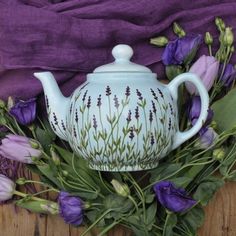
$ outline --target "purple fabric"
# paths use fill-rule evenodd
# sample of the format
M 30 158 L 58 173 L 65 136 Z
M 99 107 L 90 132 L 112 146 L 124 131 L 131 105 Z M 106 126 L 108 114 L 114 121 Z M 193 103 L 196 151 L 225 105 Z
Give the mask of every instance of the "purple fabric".
M 171 40 L 175 39 L 170 26 L 173 21 L 178 21 L 185 30 L 190 33 L 202 33 L 210 30 L 215 40 L 219 37 L 213 23 L 215 16 L 220 16 L 235 29 L 236 23 L 236 2 L 232 0 L 225 1 L 215 0 L 202 0 L 191 2 L 184 0 L 163 1 L 159 0 L 128 0 L 69 0 L 65 1 L 55 0 L 0 0 L 0 97 L 5 99 L 10 95 L 25 99 L 36 96 L 42 92 L 41 84 L 32 75 L 33 71 L 50 70 L 55 73 L 57 79 L 60 84 L 65 95 L 69 95 L 85 78 L 86 73 L 92 72 L 94 68 L 102 64 L 110 62 L 112 58 L 110 52 L 113 46 L 119 43 L 125 43 L 130 45 L 135 49 L 134 61 L 148 66 L 163 79 L 163 67 L 160 61 L 163 50 L 149 44 L 149 39 L 161 34 L 166 35 Z M 206 48 L 202 50 L 206 52 Z

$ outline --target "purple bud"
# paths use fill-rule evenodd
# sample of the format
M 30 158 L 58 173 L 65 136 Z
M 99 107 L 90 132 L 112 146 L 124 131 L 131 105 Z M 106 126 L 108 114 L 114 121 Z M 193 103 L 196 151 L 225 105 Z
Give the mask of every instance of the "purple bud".
M 194 206 L 196 203 L 196 201 L 187 195 L 186 191 L 184 189 L 175 187 L 172 182 L 168 181 L 162 181 L 158 183 L 153 186 L 156 197 L 161 204 L 163 206 L 169 210 L 173 212 L 183 212 Z
M 134 128 L 132 127 L 131 126 L 130 131 L 129 138 L 132 140 L 134 137 Z
M 219 67 L 219 63 L 214 56 L 207 56 L 203 55 L 192 65 L 189 71 L 190 72 L 194 73 L 199 76 L 199 77 L 202 81 L 204 85 L 208 92 L 211 89 L 218 74 Z M 185 84 L 187 89 L 190 94 L 193 94 L 198 95 L 198 92 L 193 84 L 189 82 L 186 82 Z
M 220 79 L 220 80 L 223 85 L 224 86 L 228 88 L 230 88 L 233 82 L 236 78 L 236 71 L 233 65 L 231 64 L 227 64 L 225 68 L 224 74 L 223 75 Z
M 28 125 L 32 123 L 35 119 L 36 115 L 36 98 L 33 98 L 26 101 L 21 101 L 17 102 L 13 107 L 12 106 L 9 112 L 17 121 L 19 123 L 22 125 Z
M 206 149 L 210 147 L 214 142 L 218 136 L 219 135 L 215 132 L 213 128 L 209 127 L 204 127 L 204 129 L 203 127 L 199 133 L 200 134 L 199 141 L 199 145 L 202 149 Z
M 193 125 L 195 124 L 200 115 L 201 107 L 201 101 L 199 96 L 194 96 L 191 101 L 188 107 L 188 117 L 192 124 Z M 208 110 L 208 114 L 207 119 L 205 123 L 205 125 L 207 125 L 211 123 L 212 119 L 214 114 L 212 109 L 210 107 Z
M 33 146 L 32 144 L 37 142 L 26 137 L 17 135 L 9 134 L 2 140 L 2 144 L 0 147 L 0 155 L 1 155 L 6 158 L 20 162 L 27 163 L 29 164 L 33 162 L 31 158 L 40 158 L 41 154 L 42 154 L 40 150 L 32 147 Z
M 143 100 L 142 93 L 137 89 L 136 88 L 136 92 L 139 100 Z
M 6 201 L 12 198 L 13 194 L 15 190 L 15 183 L 10 179 L 4 175 L 0 174 L 0 202 Z
M 78 197 L 73 196 L 66 192 L 61 191 L 59 194 L 58 200 L 60 216 L 63 218 L 66 223 L 78 226 L 83 222 L 83 204 L 82 200 Z
M 135 118 L 138 119 L 140 117 L 139 112 L 139 108 L 140 107 L 136 106 L 135 111 Z
M 197 49 L 202 42 L 202 36 L 200 35 L 187 35 L 187 36 L 180 38 L 177 39 L 168 43 L 166 47 L 162 56 L 162 60 L 164 64 L 164 65 L 183 64 L 187 57 L 195 50 L 197 50 Z

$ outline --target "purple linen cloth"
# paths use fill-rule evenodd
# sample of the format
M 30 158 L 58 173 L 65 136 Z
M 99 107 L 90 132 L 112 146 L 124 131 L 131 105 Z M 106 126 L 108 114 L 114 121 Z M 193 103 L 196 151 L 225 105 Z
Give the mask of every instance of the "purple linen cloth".
M 20 98 L 25 99 L 38 95 L 42 92 L 41 84 L 32 75 L 34 71 L 49 70 L 54 73 L 65 95 L 69 95 L 78 85 L 85 80 L 85 74 L 91 72 L 98 66 L 112 61 L 111 51 L 112 47 L 119 43 L 129 44 L 134 48 L 135 54 L 132 61 L 148 66 L 163 79 L 163 67 L 160 60 L 163 50 L 149 44 L 149 39 L 158 35 L 167 35 L 171 40 L 175 38 L 171 30 L 172 21 L 178 21 L 188 33 L 202 33 L 209 30 L 216 41 L 218 35 L 213 23 L 215 16 L 219 16 L 232 26 L 234 31 L 236 26 L 236 2 L 232 0 L 225 1 L 215 0 L 202 0 L 191 2 L 184 0 L 163 1 L 159 0 L 118 0 L 69 0 L 65 1 L 55 0 L 0 0 L 0 97 L 5 99 L 10 95 Z M 202 52 L 207 52 L 204 48 Z

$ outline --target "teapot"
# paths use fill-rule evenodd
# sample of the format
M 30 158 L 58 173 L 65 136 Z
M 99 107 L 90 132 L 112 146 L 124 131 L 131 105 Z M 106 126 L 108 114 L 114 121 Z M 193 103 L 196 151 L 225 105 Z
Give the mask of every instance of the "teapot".
M 163 84 L 157 80 L 157 75 L 148 68 L 144 66 L 136 64 L 130 61 L 133 54 L 133 50 L 130 46 L 123 44 L 119 44 L 113 48 L 112 54 L 115 59 L 112 63 L 98 67 L 91 73 L 87 75 L 87 80 L 75 90 L 70 97 L 64 97 L 60 91 L 52 72 L 42 72 L 34 73 L 34 76 L 40 80 L 43 86 L 49 122 L 54 132 L 62 139 L 68 141 L 71 147 L 75 153 L 87 160 L 90 168 L 102 171 L 136 171 L 154 168 L 158 165 L 159 160 L 164 157 L 172 150 L 176 148 L 196 134 L 201 128 L 207 117 L 209 99 L 207 91 L 198 76 L 192 73 L 182 73 L 175 78 L 168 84 Z M 183 132 L 179 130 L 179 120 L 177 107 L 178 89 L 179 85 L 185 82 L 191 82 L 196 86 L 201 100 L 201 110 L 199 118 L 192 128 Z

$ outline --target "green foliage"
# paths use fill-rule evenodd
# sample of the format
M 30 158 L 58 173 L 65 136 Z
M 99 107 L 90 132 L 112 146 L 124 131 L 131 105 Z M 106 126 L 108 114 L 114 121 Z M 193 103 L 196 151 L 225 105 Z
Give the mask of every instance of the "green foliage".
M 234 88 L 225 96 L 221 99 L 215 102 L 212 106 L 212 108 L 214 112 L 214 121 L 215 121 L 220 132 L 229 131 L 236 127 L 236 105 L 235 107 L 236 101 L 236 88 Z
M 194 199 L 198 200 L 203 205 L 207 205 L 207 203 L 211 200 L 215 193 L 224 183 L 225 182 L 221 179 L 213 176 L 210 176 L 210 177 L 201 182 L 199 186 L 198 186 L 196 191 L 194 195 Z

